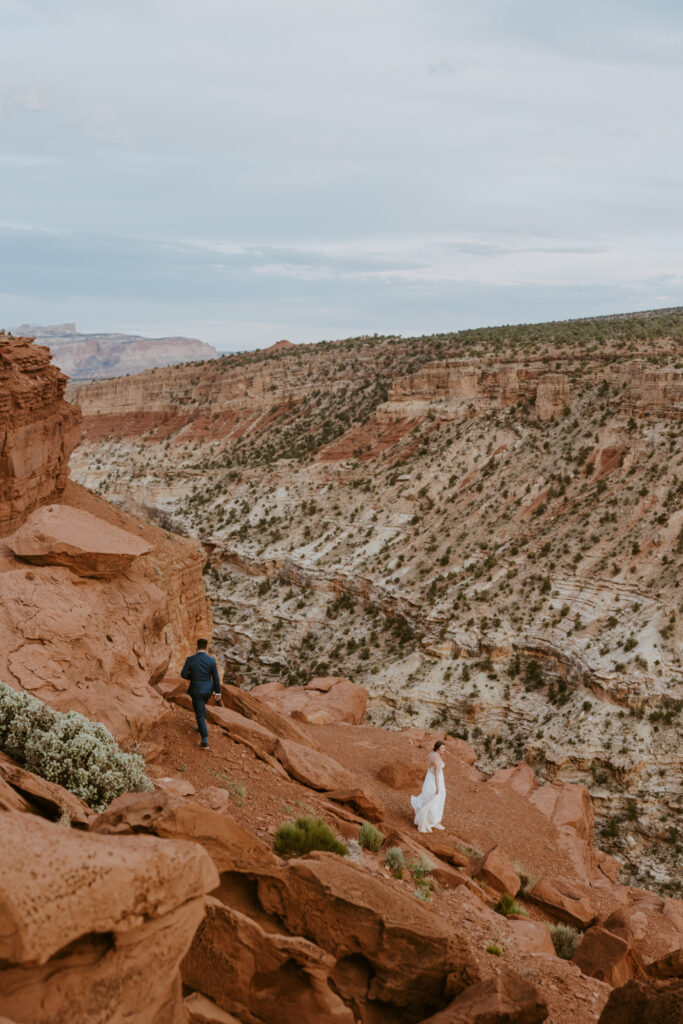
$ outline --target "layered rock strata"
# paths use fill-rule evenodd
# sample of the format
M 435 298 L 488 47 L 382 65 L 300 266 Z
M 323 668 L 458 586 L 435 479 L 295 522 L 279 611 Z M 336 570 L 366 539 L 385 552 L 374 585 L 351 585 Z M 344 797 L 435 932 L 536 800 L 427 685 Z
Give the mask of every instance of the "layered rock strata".
M 80 438 L 80 411 L 64 400 L 66 377 L 50 364 L 50 352 L 23 338 L 15 338 L 0 332 L 0 537 L 16 528 L 28 512 L 63 492 L 69 473 L 69 457 Z

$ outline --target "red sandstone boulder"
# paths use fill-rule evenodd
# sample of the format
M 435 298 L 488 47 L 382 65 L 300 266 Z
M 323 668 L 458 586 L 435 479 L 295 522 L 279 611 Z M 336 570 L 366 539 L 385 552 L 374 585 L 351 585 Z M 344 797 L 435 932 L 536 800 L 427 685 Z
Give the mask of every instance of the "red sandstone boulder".
M 509 787 L 523 796 L 529 796 L 537 787 L 537 781 L 531 768 L 525 764 L 519 764 L 512 767 L 498 770 L 492 774 L 485 785 L 492 787 Z
M 361 814 L 376 822 L 384 818 L 384 810 L 381 800 L 361 778 L 350 772 L 332 758 L 318 751 L 289 740 L 282 739 L 277 742 L 274 753 L 290 777 L 314 789 L 325 791 L 331 799 L 341 803 L 348 803 L 357 808 Z
M 242 1024 L 235 1016 L 222 1009 L 212 1000 L 198 992 L 194 992 L 183 1000 L 184 1008 L 188 1018 L 189 1024 Z
M 507 922 L 511 930 L 516 947 L 520 953 L 553 956 L 557 956 L 548 925 L 544 922 L 508 916 Z
M 431 852 L 438 857 L 459 868 L 469 869 L 469 858 L 460 848 L 455 839 L 444 832 L 420 833 L 420 842 Z
M 37 810 L 0 776 L 0 811 L 18 811 L 24 813 L 38 813 Z
M 153 550 L 153 546 L 141 538 L 118 528 L 88 512 L 65 505 L 49 505 L 33 511 L 16 533 L 5 540 L 8 546 L 19 559 L 37 565 L 59 565 L 67 567 L 80 576 L 107 579 L 125 572 L 135 559 Z
M 270 1024 L 300 1024 L 317 1021 L 333 1024 L 354 1024 L 354 1015 L 329 985 L 328 979 L 335 965 L 334 957 L 303 937 L 286 935 L 273 926 L 266 928 L 258 921 L 235 909 L 209 897 L 205 915 L 182 965 L 183 982 L 208 996 L 222 1009 L 236 1014 L 242 1019 Z
M 293 934 L 305 934 L 337 959 L 334 977 L 335 987 L 344 999 L 361 1006 L 370 999 L 409 1010 L 417 1015 L 432 1012 L 443 1007 L 452 996 L 478 979 L 478 971 L 468 945 L 457 930 L 386 878 L 369 874 L 360 867 L 332 854 L 318 853 L 288 863 L 279 875 L 258 880 L 258 896 L 262 908 L 277 917 Z
M 277 690 L 273 689 L 266 693 L 261 689 L 259 696 L 280 712 L 303 722 L 315 724 L 347 723 L 359 724 L 364 721 L 368 695 L 365 688 L 343 677 L 315 677 L 304 687 L 294 686 Z
M 683 980 L 677 980 L 666 982 L 631 980 L 624 986 L 612 991 L 597 1024 L 683 1024 Z
M 178 968 L 203 913 L 203 894 L 217 885 L 218 875 L 207 854 L 195 843 L 166 842 L 150 837 L 113 837 L 68 830 L 26 814 L 3 813 L 0 849 L 0 1015 L 8 1013 L 17 1024 L 35 1024 L 39 1021 L 137 1020 L 143 1006 L 148 1024 L 180 1024 L 184 1020 Z
M 317 750 L 318 745 L 309 733 L 296 723 L 288 716 L 271 707 L 269 703 L 240 688 L 228 685 L 222 685 L 221 690 L 224 705 L 247 718 L 257 722 L 282 739 L 288 739 L 308 746 Z
M 602 927 L 596 925 L 587 930 L 583 935 L 573 959 L 583 974 L 604 981 L 614 987 L 623 985 L 636 974 L 636 965 L 628 942 Z
M 56 820 L 63 814 L 67 815 L 74 824 L 86 826 L 95 819 L 96 815 L 85 802 L 63 787 L 22 768 L 6 755 L 0 752 L 0 777 L 44 816 Z
M 597 919 L 597 912 L 586 897 L 574 886 L 564 880 L 549 879 L 543 876 L 534 886 L 529 895 L 531 900 L 540 906 L 551 916 L 557 920 L 577 926 L 582 929 L 588 928 Z
M 604 928 L 623 939 L 632 949 L 637 961 L 644 971 L 659 976 L 661 970 L 670 972 L 675 966 L 676 960 L 683 946 L 683 906 L 679 900 L 660 897 L 653 893 L 636 893 L 628 905 L 615 910 L 604 922 Z M 666 967 L 669 957 L 672 963 Z
M 191 840 L 203 846 L 220 872 L 231 871 L 250 873 L 274 871 L 279 862 L 270 849 L 259 839 L 244 829 L 224 813 L 219 813 L 194 801 L 174 799 L 162 792 L 126 794 L 119 797 L 93 822 L 92 831 L 100 834 L 119 835 L 150 833 L 162 838 Z
M 538 988 L 511 971 L 505 971 L 500 974 L 483 980 L 467 989 L 444 1010 L 424 1020 L 422 1024 L 541 1024 L 548 1016 L 547 1003 Z
M 517 895 L 521 886 L 520 880 L 509 858 L 504 850 L 500 845 L 496 845 L 485 854 L 476 875 L 483 880 L 498 892 L 503 893 L 507 892 L 512 896 Z
M 381 767 L 377 773 L 377 780 L 392 788 L 403 792 L 412 793 L 420 792 L 423 783 L 425 771 L 424 764 L 419 762 L 409 763 L 392 761 Z
M 155 787 L 171 797 L 178 797 L 182 798 L 194 795 L 197 792 L 194 786 L 189 780 L 170 777 L 161 777 L 154 780 Z

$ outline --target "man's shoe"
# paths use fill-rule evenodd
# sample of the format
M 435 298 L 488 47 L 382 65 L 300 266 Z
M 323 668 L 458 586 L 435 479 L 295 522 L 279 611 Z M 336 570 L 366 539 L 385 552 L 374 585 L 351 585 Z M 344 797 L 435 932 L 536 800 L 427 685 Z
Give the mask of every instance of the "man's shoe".
M 205 742 L 201 741 L 195 745 L 201 749 L 209 749 L 210 745 L 208 742 Z

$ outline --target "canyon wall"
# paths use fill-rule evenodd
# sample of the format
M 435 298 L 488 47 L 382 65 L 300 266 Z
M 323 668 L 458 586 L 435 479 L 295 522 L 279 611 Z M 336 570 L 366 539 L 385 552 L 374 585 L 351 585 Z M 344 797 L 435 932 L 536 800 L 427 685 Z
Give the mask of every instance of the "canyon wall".
M 146 338 L 141 336 L 118 333 L 78 333 L 75 323 L 50 326 L 35 326 L 24 324 L 12 333 L 32 338 L 37 342 L 50 348 L 55 364 L 73 380 L 90 380 L 136 373 L 151 367 L 171 365 L 182 362 L 195 362 L 215 358 L 216 352 L 215 347 L 196 339 L 181 337 Z
M 247 686 L 278 680 L 295 685 L 317 675 L 343 675 L 368 687 L 370 721 L 390 727 L 437 724 L 475 744 L 481 765 L 493 771 L 511 759 L 525 758 L 543 779 L 581 780 L 591 789 L 604 842 L 628 862 L 636 878 L 665 885 L 673 884 L 677 841 L 671 822 L 680 812 L 683 609 L 680 603 L 683 458 L 679 410 L 681 310 L 663 316 L 492 329 L 418 339 L 372 338 L 224 359 L 195 370 L 185 367 L 79 388 L 86 437 L 73 462 L 79 480 L 133 509 L 137 507 L 202 539 L 210 558 L 206 577 L 216 622 L 215 643 L 230 676 Z

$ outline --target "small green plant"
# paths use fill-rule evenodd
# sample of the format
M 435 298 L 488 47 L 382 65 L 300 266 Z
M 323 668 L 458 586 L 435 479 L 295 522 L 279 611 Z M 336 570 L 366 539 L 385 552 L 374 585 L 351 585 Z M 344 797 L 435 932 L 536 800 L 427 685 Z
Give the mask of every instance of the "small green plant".
M 301 856 L 314 850 L 328 851 L 344 856 L 349 852 L 346 844 L 337 839 L 332 831 L 322 818 L 298 817 L 295 822 L 284 822 L 277 830 L 274 837 L 274 849 L 277 854 L 283 856 Z
M 402 849 L 397 846 L 389 848 L 386 852 L 384 862 L 396 879 L 403 879 L 404 863 L 404 857 Z
M 384 840 L 384 835 L 375 826 L 368 822 L 364 822 L 360 829 L 358 839 L 360 846 L 372 852 L 378 852 L 382 847 Z
M 498 944 L 494 943 L 490 943 L 486 948 L 486 952 L 499 957 L 503 955 L 503 950 Z
M 434 884 L 428 876 L 433 867 L 432 863 L 422 860 L 409 862 L 407 866 L 410 871 L 416 886 L 415 895 L 424 902 L 428 901 L 431 897 Z
M 567 960 L 571 960 L 575 953 L 579 944 L 581 936 L 577 929 L 570 925 L 559 923 L 558 924 L 548 925 L 555 950 L 558 956 Z
M 494 907 L 495 911 L 504 916 L 517 915 L 528 916 L 526 910 L 520 906 L 511 894 L 506 892 L 500 898 Z
M 6 684 L 0 682 L 0 749 L 26 769 L 69 790 L 99 813 L 122 793 L 148 791 L 154 788 L 145 773 L 144 759 L 140 755 L 123 752 L 111 733 L 100 723 L 93 722 L 76 712 L 61 713 L 27 693 L 18 693 Z

